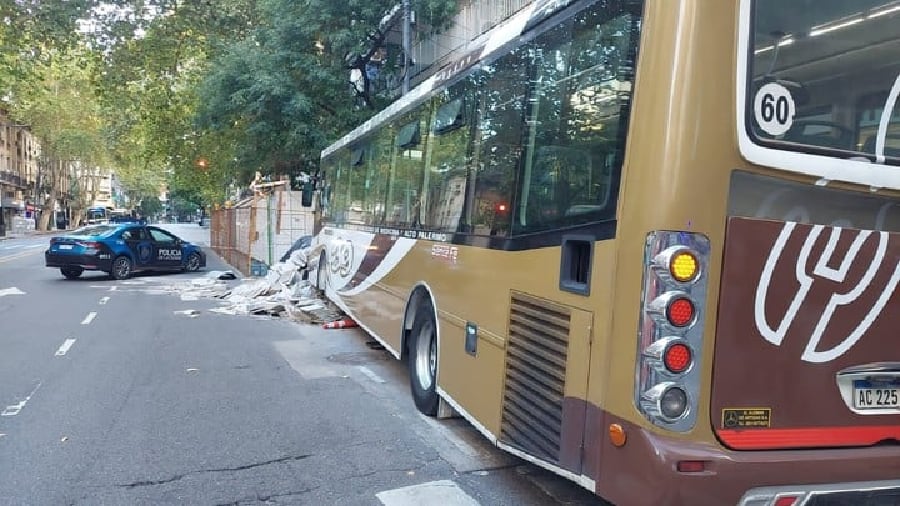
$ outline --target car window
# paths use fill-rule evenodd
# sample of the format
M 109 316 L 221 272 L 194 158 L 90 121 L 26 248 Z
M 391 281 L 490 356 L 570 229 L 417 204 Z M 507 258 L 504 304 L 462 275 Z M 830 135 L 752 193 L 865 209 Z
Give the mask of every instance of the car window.
M 116 227 L 105 225 L 90 225 L 75 230 L 71 233 L 72 235 L 89 236 L 108 236 L 116 231 Z
M 143 234 L 143 229 L 139 228 L 130 228 L 132 229 L 127 229 L 123 231 L 122 236 L 123 240 L 141 240 L 146 238 L 145 232 Z
M 176 242 L 176 237 L 162 230 L 158 229 L 149 229 L 151 237 L 155 242 L 172 243 Z

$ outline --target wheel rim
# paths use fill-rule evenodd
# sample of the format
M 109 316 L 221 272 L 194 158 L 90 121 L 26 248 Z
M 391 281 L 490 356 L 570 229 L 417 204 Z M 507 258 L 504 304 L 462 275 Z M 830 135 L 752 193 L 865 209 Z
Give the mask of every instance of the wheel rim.
M 116 265 L 115 272 L 118 277 L 127 277 L 130 271 L 130 267 L 128 263 L 128 260 L 124 258 L 121 258 L 116 261 Z
M 192 254 L 189 259 L 188 262 L 188 269 L 191 271 L 195 271 L 199 269 L 199 265 L 200 261 L 198 255 L 194 254 Z
M 422 389 L 427 391 L 432 387 L 436 373 L 437 359 L 433 323 L 430 321 L 423 325 L 417 337 L 415 363 L 415 367 L 417 380 Z M 422 346 L 423 342 L 427 342 L 427 346 Z

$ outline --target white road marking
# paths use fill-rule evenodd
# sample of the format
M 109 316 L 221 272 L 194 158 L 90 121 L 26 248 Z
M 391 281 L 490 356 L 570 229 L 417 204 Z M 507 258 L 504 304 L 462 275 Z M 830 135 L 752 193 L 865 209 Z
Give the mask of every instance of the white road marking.
M 56 352 L 54 356 L 64 356 L 76 341 L 76 339 L 67 339 Z
M 101 298 L 99 302 L 100 305 L 105 305 L 110 299 L 110 297 L 109 296 L 105 296 Z
M 358 366 L 358 370 L 368 377 L 373 381 L 377 383 L 381 383 L 382 384 L 387 382 L 379 376 L 372 370 L 365 366 Z
M 25 295 L 25 292 L 22 291 L 15 287 L 11 287 L 11 288 L 4 289 L 0 289 L 0 297 L 4 296 L 13 295 Z
M 0 416 L 14 416 L 18 415 L 28 402 L 41 386 L 41 383 L 38 383 L 31 393 L 20 402 L 16 404 L 7 406 L 1 414 L 0 412 Z
M 455 483 L 449 480 L 440 480 L 381 492 L 375 495 L 384 506 L 418 506 L 424 504 L 440 504 L 444 506 L 481 506 L 478 502 L 466 493 Z
M 90 312 L 81 323 L 83 325 L 87 325 L 91 323 L 97 315 L 97 313 L 95 312 Z
M 45 245 L 39 244 L 36 244 L 32 245 L 26 246 L 26 248 L 40 248 L 44 246 Z
M 110 291 L 115 291 L 117 290 L 117 286 L 111 286 L 109 290 Z

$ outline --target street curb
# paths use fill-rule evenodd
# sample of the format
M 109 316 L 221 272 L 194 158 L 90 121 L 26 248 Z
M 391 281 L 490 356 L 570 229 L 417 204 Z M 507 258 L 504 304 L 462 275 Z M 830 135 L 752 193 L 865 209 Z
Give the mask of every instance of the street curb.
M 0 237 L 0 241 L 16 239 L 21 239 L 38 236 L 38 237 L 65 233 L 71 230 L 54 230 L 52 231 L 38 231 L 30 232 L 26 234 L 22 234 L 13 236 L 5 235 Z

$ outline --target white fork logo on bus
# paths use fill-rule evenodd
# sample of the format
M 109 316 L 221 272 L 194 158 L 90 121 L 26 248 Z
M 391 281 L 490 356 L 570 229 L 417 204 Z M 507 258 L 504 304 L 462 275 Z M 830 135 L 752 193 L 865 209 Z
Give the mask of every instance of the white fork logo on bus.
M 765 264 L 756 293 L 755 302 L 755 322 L 758 330 L 765 339 L 776 346 L 780 345 L 807 297 L 814 280 L 814 276 L 838 283 L 844 282 L 863 245 L 872 234 L 877 234 L 878 245 L 871 263 L 857 284 L 844 293 L 834 293 L 824 308 L 803 352 L 801 359 L 807 362 L 818 363 L 829 362 L 843 355 L 859 341 L 885 307 L 900 281 L 900 260 L 894 267 L 885 261 L 890 235 L 886 232 L 859 231 L 837 269 L 829 267 L 843 230 L 839 227 L 832 227 L 825 249 L 813 268 L 812 276 L 805 271 L 813 245 L 826 227 L 817 224 L 811 228 L 795 263 L 795 274 L 799 287 L 782 319 L 774 328 L 770 326 L 766 313 L 767 296 L 773 273 L 788 241 L 796 228 L 797 222 L 786 222 L 778 237 Z M 867 291 L 878 273 L 885 267 L 889 269 L 893 267 L 893 274 L 881 291 L 876 301 L 853 330 L 831 349 L 817 350 L 818 346 L 835 312 L 839 307 L 851 304 Z M 868 261 L 868 255 L 859 260 Z

